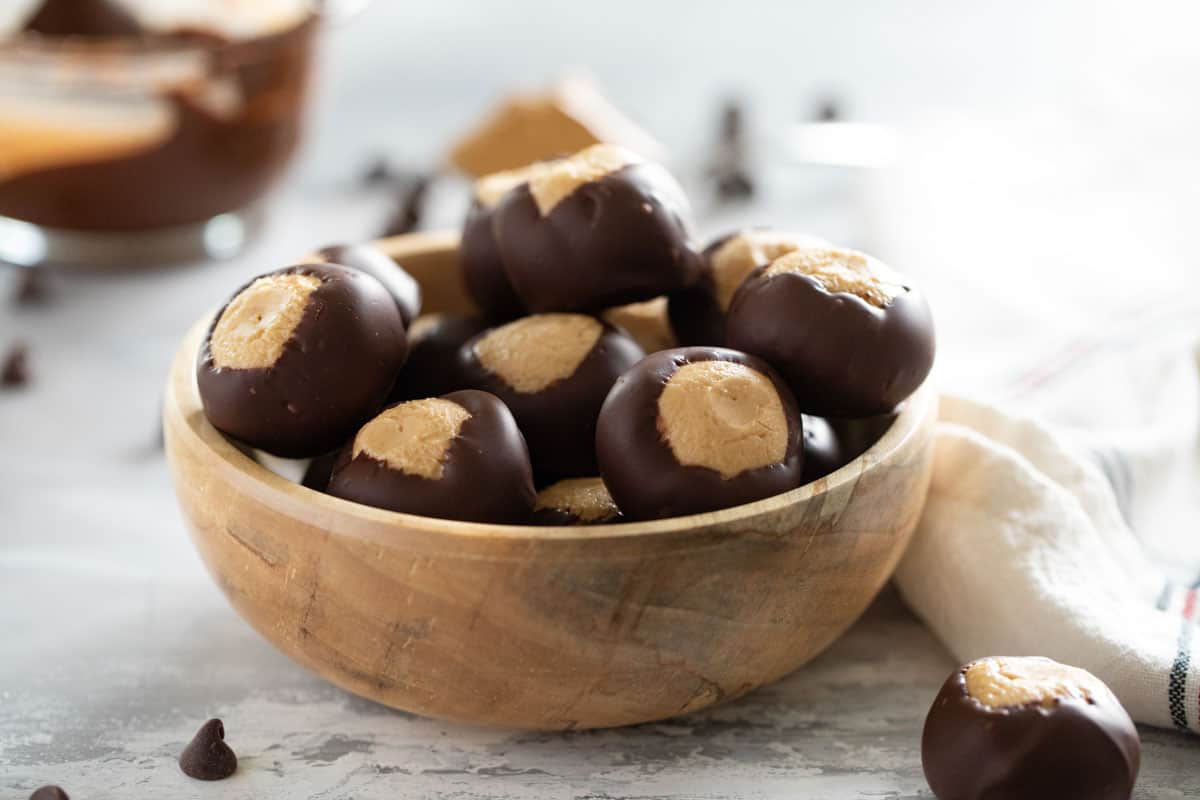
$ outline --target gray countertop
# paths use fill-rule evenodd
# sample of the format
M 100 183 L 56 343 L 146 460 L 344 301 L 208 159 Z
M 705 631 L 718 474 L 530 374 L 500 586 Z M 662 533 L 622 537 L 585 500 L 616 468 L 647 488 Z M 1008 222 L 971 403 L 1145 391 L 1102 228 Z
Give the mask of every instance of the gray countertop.
M 746 88 L 757 130 L 781 131 L 824 90 L 843 91 L 852 111 L 896 122 L 909 150 L 893 175 L 831 175 L 786 166 L 786 142 L 773 134 L 760 149 L 760 203 L 714 215 L 700 202 L 706 235 L 743 221 L 786 224 L 870 248 L 920 275 L 939 313 L 942 380 L 985 392 L 1006 368 L 1020 365 L 1119 305 L 1196 280 L 1191 229 L 1198 212 L 1195 143 L 1200 137 L 1192 79 L 1200 65 L 1190 30 L 1154 8 L 1072 2 L 1054 6 L 933 3 L 920 11 L 883 4 L 786 4 L 749 0 L 734 17 L 723 2 L 649 4 L 612 0 L 611 11 L 579 28 L 573 4 L 445 2 L 422 4 L 379 2 L 364 20 L 332 38 L 311 143 L 300 168 L 276 198 L 263 236 L 238 260 L 140 274 L 60 278 L 46 308 L 0 308 L 0 351 L 20 337 L 31 346 L 33 381 L 25 390 L 0 392 L 0 798 L 23 798 L 38 784 L 59 782 L 77 799 L 289 797 L 928 798 L 918 756 L 921 720 L 953 660 L 889 590 L 849 634 L 800 672 L 729 705 L 682 719 L 621 730 L 551 734 L 481 730 L 414 717 L 354 698 L 288 662 L 239 619 L 209 581 L 183 530 L 157 441 L 157 413 L 168 360 L 187 326 L 249 276 L 278 266 L 322 243 L 367 238 L 388 213 L 382 194 L 353 188 L 349 177 L 378 149 L 420 164 L 505 84 L 537 83 L 567 65 L 590 66 L 613 96 L 664 138 L 686 179 L 710 137 L 717 98 L 732 87 Z M 1200 797 L 1200 743 L 1181 734 L 1145 729 L 1140 798 Z M 203 785 L 182 776 L 174 758 L 209 716 L 222 716 L 242 767 L 230 781 Z M 435 200 L 434 225 L 456 222 L 462 208 L 453 186 Z M 1122 279 L 1132 258 L 1138 265 L 1137 281 Z M 13 277 L 0 272 L 0 299 Z

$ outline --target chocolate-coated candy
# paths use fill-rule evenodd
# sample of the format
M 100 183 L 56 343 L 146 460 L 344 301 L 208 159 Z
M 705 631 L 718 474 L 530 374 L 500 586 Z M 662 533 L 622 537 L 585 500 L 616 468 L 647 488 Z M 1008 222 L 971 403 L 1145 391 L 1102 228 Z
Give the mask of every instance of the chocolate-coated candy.
M 923 296 L 888 268 L 867 256 L 853 251 L 815 247 L 796 250 L 755 271 L 735 293 L 728 313 L 726 333 L 729 346 L 760 356 L 774 366 L 790 384 L 803 412 L 825 416 L 858 417 L 888 413 L 920 386 L 932 367 L 935 349 L 932 317 Z
M 623 517 L 600 477 L 588 477 L 562 480 L 543 489 L 537 496 L 532 522 L 537 525 L 560 526 L 614 524 L 623 521 Z
M 699 277 L 700 259 L 689 247 L 688 207 L 682 191 L 672 177 L 658 165 L 647 163 L 621 148 L 601 143 L 568 158 L 538 167 L 528 181 L 507 192 L 494 208 L 492 228 L 505 271 L 524 307 L 534 313 L 554 311 L 593 311 L 655 297 L 690 286 Z
M 20 388 L 28 384 L 30 380 L 29 353 L 28 346 L 23 342 L 16 342 L 0 360 L 0 388 Z
M 922 739 L 922 759 L 927 781 L 939 800 L 1129 800 L 1140 766 L 1140 742 L 1133 721 L 1108 688 L 1090 673 L 1043 658 L 987 658 L 962 666 L 946 681 L 928 713 Z
M 493 231 L 493 210 L 507 192 L 527 181 L 536 166 L 486 175 L 475 183 L 473 201 L 464 224 L 460 248 L 460 261 L 465 288 L 475 304 L 488 318 L 497 321 L 505 321 L 522 315 L 526 312 L 505 271 Z
M 221 780 L 230 776 L 236 771 L 238 762 L 237 756 L 225 741 L 225 731 L 222 721 L 218 719 L 212 719 L 205 723 L 180 755 L 179 764 L 182 771 L 187 775 L 195 779 L 207 781 Z
M 893 425 L 898 415 L 893 412 L 882 415 L 852 419 L 841 419 L 833 418 L 826 420 L 834 432 L 840 444 L 844 463 L 848 463 L 860 456 L 876 444 Z
M 390 398 L 392 402 L 438 396 L 467 387 L 467 383 L 463 377 L 458 355 L 461 347 L 469 339 L 487 329 L 487 323 L 476 317 L 445 313 L 437 313 L 420 316 L 408 330 L 409 352 L 408 359 L 397 381 Z
M 333 245 L 318 251 L 324 261 L 352 268 L 367 273 L 379 280 L 394 298 L 406 328 L 419 316 L 422 302 L 422 292 L 419 284 L 404 268 L 376 247 L 368 244 L 352 245 Z
M 622 376 L 609 394 L 599 416 L 596 442 L 600 473 L 621 511 L 632 519 L 654 519 L 711 511 L 763 499 L 802 485 L 802 418 L 788 387 L 769 365 L 754 356 L 722 348 L 678 348 L 649 355 Z
M 670 296 L 669 313 L 671 325 L 682 346 L 726 346 L 726 312 L 735 293 L 742 283 L 756 268 L 766 265 L 776 258 L 803 246 L 820 246 L 824 241 L 810 235 L 777 231 L 769 229 L 744 229 L 719 237 L 701 252 L 702 268 L 700 278 L 695 285 Z
M 306 467 L 300 481 L 301 485 L 318 492 L 326 492 L 333 468 L 340 453 L 340 449 L 313 458 Z
M 136 18 L 115 0 L 45 0 L 25 26 L 26 31 L 53 37 L 63 37 L 72 36 L 101 38 L 110 37 L 139 36 L 143 31 Z
M 803 482 L 806 484 L 832 473 L 848 462 L 837 433 L 828 421 L 820 417 L 803 415 L 804 437 L 803 441 L 804 457 Z
M 472 522 L 518 524 L 527 522 L 536 498 L 527 447 L 513 416 L 499 399 L 485 392 L 466 390 L 435 398 L 410 401 L 393 406 L 365 425 L 340 455 L 329 482 L 328 493 L 341 498 L 399 512 Z
M 379 410 L 390 392 L 406 356 L 407 345 L 402 318 L 392 297 L 377 279 L 362 272 L 330 263 L 291 267 L 257 278 L 237 293 L 216 318 L 198 355 L 197 384 L 208 420 L 222 432 L 256 448 L 286 458 L 312 457 L 338 447 L 366 420 Z
M 30 795 L 29 800 L 70 800 L 68 794 L 60 787 L 56 785 L 46 785 L 37 789 Z
M 460 365 L 467 385 L 493 393 L 503 401 L 513 413 L 527 441 L 536 473 L 547 478 L 578 477 L 596 474 L 595 436 L 597 415 L 616 379 L 645 355 L 631 337 L 591 316 L 576 314 L 542 314 L 523 318 L 475 336 L 460 350 Z

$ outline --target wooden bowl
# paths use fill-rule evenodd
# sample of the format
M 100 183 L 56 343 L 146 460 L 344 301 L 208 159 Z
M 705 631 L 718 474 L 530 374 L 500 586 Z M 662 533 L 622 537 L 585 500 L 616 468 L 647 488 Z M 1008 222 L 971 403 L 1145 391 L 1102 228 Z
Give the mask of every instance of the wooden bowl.
M 919 519 L 930 477 L 936 396 L 927 386 L 914 395 L 877 444 L 831 476 L 773 498 L 718 512 L 654 522 L 579 528 L 548 528 L 471 524 L 405 515 L 350 503 L 286 482 L 242 453 L 206 422 L 194 380 L 194 365 L 207 320 L 190 331 L 171 367 L 164 411 L 167 452 L 176 491 L 195 544 L 214 578 L 240 614 L 284 653 L 340 687 L 389 706 L 430 716 L 495 726 L 537 729 L 565 729 L 616 726 L 667 718 L 730 700 L 797 669 L 826 648 L 859 617 L 892 574 Z M 468 309 L 458 276 L 456 236 L 418 234 L 386 240 L 380 244 L 424 284 L 427 311 Z

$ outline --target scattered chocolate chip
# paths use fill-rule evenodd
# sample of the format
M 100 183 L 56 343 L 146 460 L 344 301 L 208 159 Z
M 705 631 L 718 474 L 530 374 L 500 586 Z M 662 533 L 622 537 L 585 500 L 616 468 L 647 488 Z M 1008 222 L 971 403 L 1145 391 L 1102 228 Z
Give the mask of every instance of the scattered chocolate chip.
M 68 794 L 60 787 L 56 785 L 46 785 L 35 790 L 30 796 L 29 800 L 69 800 Z
M 747 169 L 745 151 L 746 144 L 744 112 L 739 101 L 728 101 L 722 110 L 717 147 L 710 173 L 716 184 L 716 193 L 719 200 L 726 201 L 745 199 L 754 195 L 755 185 Z
M 841 110 L 836 100 L 829 98 L 824 98 L 817 106 L 815 116 L 815 120 L 823 122 L 831 122 L 840 120 L 842 116 Z
M 180 768 L 187 775 L 195 779 L 208 781 L 224 779 L 232 775 L 237 769 L 237 756 L 224 741 L 225 733 L 221 719 L 211 719 L 200 728 L 196 735 L 179 757 Z
M 385 237 L 396 236 L 412 232 L 420 226 L 424 210 L 424 205 L 432 179 L 427 175 L 418 175 L 401 187 L 398 195 L 396 210 L 381 234 Z
M 740 103 L 736 101 L 728 101 L 722 111 L 720 130 L 720 139 L 723 144 L 741 144 L 744 138 L 744 114 Z
M 390 161 L 384 157 L 377 157 L 364 172 L 361 179 L 363 184 L 370 186 L 379 186 L 391 183 L 397 179 L 396 173 Z
M 7 388 L 17 388 L 25 386 L 30 381 L 30 375 L 28 353 L 28 347 L 22 342 L 18 342 L 11 347 L 3 362 L 3 366 L 0 370 L 0 387 Z
M 17 306 L 35 306 L 44 305 L 50 300 L 50 291 L 42 268 L 20 268 L 16 289 L 12 295 L 12 303 Z

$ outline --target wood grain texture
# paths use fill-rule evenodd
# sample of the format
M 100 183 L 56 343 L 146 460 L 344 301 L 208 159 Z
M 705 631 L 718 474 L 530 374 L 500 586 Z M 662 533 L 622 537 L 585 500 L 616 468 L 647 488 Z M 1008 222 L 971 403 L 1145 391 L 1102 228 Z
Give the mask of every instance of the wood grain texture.
M 840 471 L 800 489 L 747 506 L 674 520 L 587 528 L 535 528 L 465 524 L 386 512 L 315 493 L 271 474 L 224 439 L 204 418 L 193 379 L 194 360 L 206 320 L 192 329 L 172 365 L 164 414 L 168 456 L 180 505 L 206 566 L 240 614 L 284 653 L 341 687 L 396 708 L 443 718 L 496 726 L 545 729 L 607 727 L 672 717 L 734 698 L 795 670 L 827 647 L 859 617 L 889 578 L 919 518 L 929 478 L 936 397 L 928 387 L 917 392 L 880 443 Z M 423 283 L 428 312 L 464 308 L 452 236 L 418 234 L 381 243 Z

